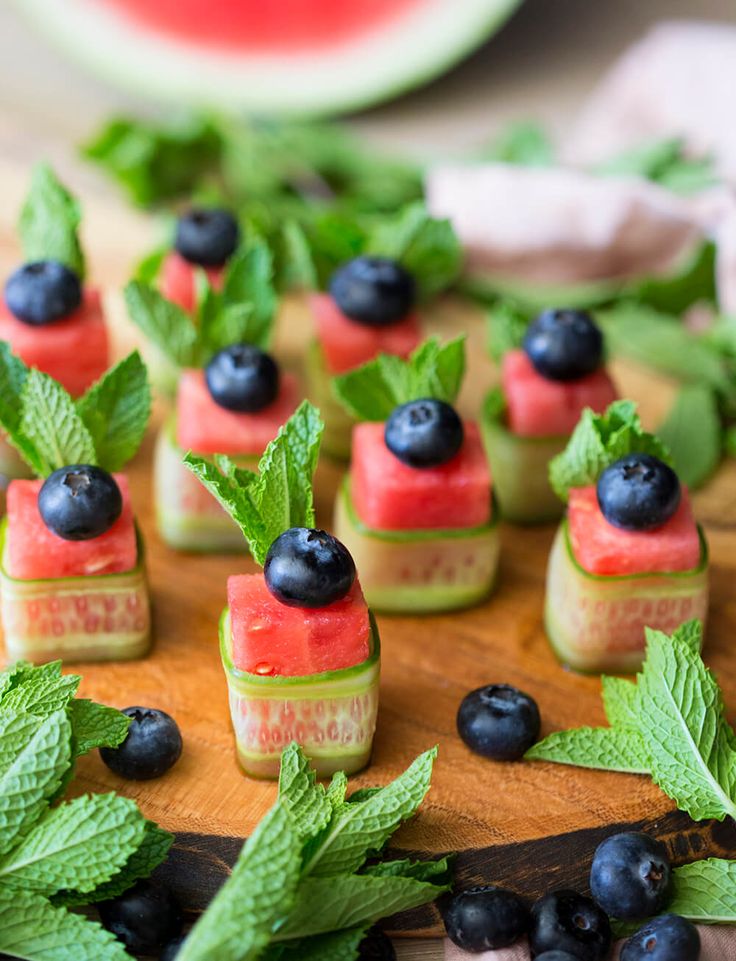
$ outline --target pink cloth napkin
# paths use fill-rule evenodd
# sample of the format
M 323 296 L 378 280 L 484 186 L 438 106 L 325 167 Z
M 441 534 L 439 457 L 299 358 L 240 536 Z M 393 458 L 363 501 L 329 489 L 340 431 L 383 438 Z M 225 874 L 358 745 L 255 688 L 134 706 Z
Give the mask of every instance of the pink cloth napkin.
M 736 930 L 723 927 L 709 927 L 701 926 L 699 929 L 702 947 L 700 961 L 736 961 Z M 530 961 L 530 955 L 526 944 L 520 944 L 512 948 L 475 954 L 463 952 L 448 940 L 445 943 L 445 961 L 505 961 Z M 618 959 L 620 945 L 617 945 L 612 955 L 611 961 Z

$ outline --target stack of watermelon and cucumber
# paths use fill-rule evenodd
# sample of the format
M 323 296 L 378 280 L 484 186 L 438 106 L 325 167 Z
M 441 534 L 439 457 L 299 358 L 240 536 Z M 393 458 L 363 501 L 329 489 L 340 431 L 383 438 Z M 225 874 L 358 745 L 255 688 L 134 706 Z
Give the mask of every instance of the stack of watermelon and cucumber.
M 142 541 L 135 522 L 127 479 L 119 471 L 140 446 L 150 414 L 151 401 L 146 369 L 136 352 L 108 371 L 76 402 L 57 381 L 33 368 L 29 368 L 0 341 L 0 378 L 4 386 L 0 412 L 0 425 L 38 480 L 16 479 L 10 482 L 7 497 L 7 514 L 3 522 L 0 568 L 0 606 L 7 656 L 39 662 L 60 658 L 69 661 L 119 660 L 140 657 L 148 651 L 150 636 L 149 604 Z
M 499 545 L 490 471 L 476 423 L 462 421 L 453 406 L 460 388 L 465 366 L 464 337 L 441 346 L 435 338 L 424 342 L 406 362 L 385 354 L 334 381 L 335 392 L 351 415 L 362 421 L 354 427 L 351 467 L 338 494 L 334 530 L 356 559 L 367 600 L 377 611 L 426 613 L 462 608 L 482 601 L 493 589 L 497 570 Z
M 601 415 L 586 409 L 566 448 L 550 465 L 550 482 L 568 509 L 557 533 L 548 564 L 545 621 L 549 639 L 560 660 L 577 670 L 609 673 L 637 671 L 643 661 L 646 626 L 670 634 L 682 623 L 693 618 L 705 621 L 708 604 L 708 552 L 704 535 L 694 518 L 689 494 L 672 468 L 668 452 L 657 438 L 643 431 L 633 403 L 618 400 Z
M 316 408 L 304 401 L 265 450 L 256 472 L 241 470 L 225 455 L 209 460 L 189 453 L 184 460 L 190 470 L 229 512 L 248 541 L 254 558 L 264 568 L 262 573 L 232 575 L 227 582 L 228 603 L 220 624 L 221 655 L 227 679 L 238 757 L 245 772 L 254 777 L 277 778 L 281 752 L 292 740 L 301 744 L 320 778 L 341 770 L 351 774 L 369 764 L 378 707 L 380 644 L 377 628 L 365 600 L 352 556 L 338 539 L 315 526 L 312 486 L 323 426 Z

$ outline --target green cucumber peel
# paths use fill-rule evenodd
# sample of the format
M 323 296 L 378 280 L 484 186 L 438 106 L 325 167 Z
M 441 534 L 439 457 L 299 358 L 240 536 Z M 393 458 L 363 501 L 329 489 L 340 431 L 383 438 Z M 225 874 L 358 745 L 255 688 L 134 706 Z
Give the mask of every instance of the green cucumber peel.
M 85 261 L 79 240 L 78 231 L 81 220 L 81 211 L 78 203 L 59 180 L 49 164 L 40 163 L 33 170 L 31 185 L 20 214 L 18 230 L 26 262 L 45 260 L 59 261 L 76 273 L 81 281 L 85 275 Z

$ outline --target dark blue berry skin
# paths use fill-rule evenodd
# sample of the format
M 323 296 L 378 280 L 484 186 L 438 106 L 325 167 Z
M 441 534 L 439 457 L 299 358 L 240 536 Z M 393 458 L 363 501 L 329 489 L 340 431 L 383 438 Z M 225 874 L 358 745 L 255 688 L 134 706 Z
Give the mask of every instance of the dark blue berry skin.
M 209 362 L 205 371 L 206 383 L 211 397 L 219 406 L 232 411 L 244 413 L 255 413 L 264 409 L 274 402 L 279 393 L 280 375 L 278 366 L 269 354 L 252 345 L 246 344 L 233 344 L 219 351 Z
M 408 402 L 394 409 L 385 425 L 384 437 L 387 448 L 403 463 L 416 468 L 436 467 L 449 461 L 460 451 L 464 438 L 463 424 L 455 409 L 444 401 L 429 398 Z
M 182 753 L 183 743 L 178 726 L 171 716 L 157 709 L 134 706 L 123 709 L 122 713 L 132 718 L 125 741 L 117 748 L 100 748 L 100 755 L 105 764 L 115 773 L 124 778 L 134 780 L 149 780 L 162 776 L 177 762 Z
M 179 936 L 168 942 L 159 956 L 159 961 L 174 961 L 178 954 L 186 939 L 186 936 Z
M 98 467 L 90 465 L 72 465 L 54 471 L 44 482 L 38 496 L 39 511 L 47 528 L 64 539 L 74 541 L 94 539 L 109 530 L 121 515 L 123 504 L 121 492 L 114 478 L 107 472 Z
M 552 950 L 550 951 L 545 951 L 543 954 L 536 956 L 535 961 L 577 961 L 576 957 L 568 952 L 557 950 Z
M 377 327 L 389 326 L 403 319 L 410 311 L 415 303 L 416 293 L 414 279 L 398 262 L 386 258 L 362 256 L 347 262 L 332 276 L 329 287 L 332 297 L 343 314 L 353 320 L 366 326 Z
M 623 945 L 620 955 L 620 961 L 698 961 L 701 949 L 700 937 L 696 927 L 688 920 L 676 915 L 668 914 L 652 919 Z
M 270 547 L 264 565 L 264 574 L 266 585 L 273 596 L 285 605 L 303 608 L 318 608 L 326 606 L 346 596 L 352 587 L 356 574 L 353 558 L 345 546 L 333 536 L 322 530 L 302 528 L 291 528 L 279 536 Z
M 539 374 L 550 380 L 569 381 L 581 378 L 599 369 L 603 361 L 603 334 L 588 313 L 571 309 L 550 309 L 542 312 L 530 325 L 524 338 L 523 347 L 532 364 Z
M 669 894 L 671 874 L 670 861 L 666 847 L 659 841 L 645 834 L 632 832 L 613 835 L 601 843 L 595 851 L 590 874 L 590 888 L 594 899 L 609 915 L 625 921 L 639 921 L 659 913 L 666 904 Z
M 360 943 L 358 951 L 358 961 L 396 961 L 396 953 L 392 943 L 386 934 L 377 928 L 373 928 Z
M 462 701 L 457 716 L 457 727 L 459 735 L 468 747 L 476 753 L 497 761 L 512 761 L 520 759 L 538 738 L 540 730 L 540 715 L 536 702 L 528 695 L 509 685 L 496 684 L 479 688 L 469 693 Z
M 178 219 L 175 236 L 175 248 L 182 257 L 193 264 L 205 267 L 214 267 L 221 266 L 232 256 L 240 241 L 240 230 L 237 220 L 229 211 L 222 209 L 193 208 Z
M 609 523 L 619 528 L 630 531 L 642 531 L 655 529 L 666 523 L 676 513 L 681 497 L 681 488 L 677 475 L 670 467 L 654 456 L 641 453 L 634 453 L 617 461 L 602 472 L 597 484 L 597 497 L 599 506 L 604 516 Z
M 30 325 L 41 326 L 52 323 L 68 316 L 80 307 L 83 295 L 80 279 L 70 268 L 56 261 L 49 260 L 26 263 L 14 272 L 6 282 L 4 294 L 7 307 L 16 318 Z
M 513 892 L 493 886 L 472 889 L 453 896 L 443 913 L 447 935 L 460 949 L 473 953 L 504 948 L 515 943 L 529 930 L 530 922 L 529 910 L 523 900 Z
M 594 901 L 573 891 L 565 890 L 550 893 L 537 901 L 531 908 L 532 921 L 529 936 L 529 941 L 533 958 L 550 950 L 565 951 L 578 961 L 603 961 L 607 958 L 611 943 L 611 929 L 608 916 Z
M 102 924 L 118 938 L 131 953 L 145 955 L 155 954 L 180 933 L 182 926 L 182 912 L 174 895 L 166 885 L 147 880 L 138 882 L 134 887 L 117 898 L 100 904 L 99 913 Z

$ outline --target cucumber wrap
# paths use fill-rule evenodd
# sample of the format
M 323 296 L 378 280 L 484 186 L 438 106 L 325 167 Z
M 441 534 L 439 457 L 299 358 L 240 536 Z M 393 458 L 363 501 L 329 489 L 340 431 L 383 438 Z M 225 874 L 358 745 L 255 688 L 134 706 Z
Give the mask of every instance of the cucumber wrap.
M 313 338 L 307 349 L 306 372 L 307 396 L 319 410 L 325 425 L 322 441 L 321 451 L 334 460 L 345 462 L 350 459 L 352 435 L 352 430 L 357 420 L 351 417 L 334 396 L 331 386 L 333 375 L 327 370 L 321 345 Z
M 107 661 L 132 659 L 144 656 L 150 648 L 150 607 L 142 540 L 138 532 L 138 563 L 134 569 L 121 573 L 29 580 L 14 579 L 6 572 L 5 557 L 6 520 L 0 529 L 0 610 L 8 660 L 22 659 L 38 663 L 59 659 L 66 661 Z
M 380 666 L 380 641 L 376 624 L 371 614 L 370 656 L 359 665 L 339 670 L 301 677 L 258 676 L 237 669 L 232 662 L 232 640 L 229 611 L 226 607 L 220 622 L 220 644 L 222 661 L 227 679 L 231 717 L 235 735 L 238 760 L 246 774 L 255 778 L 278 779 L 281 753 L 291 741 L 297 741 L 309 757 L 318 777 L 329 777 L 338 770 L 352 775 L 369 764 L 378 710 Z
M 335 516 L 335 533 L 351 553 L 360 572 L 361 585 L 368 604 L 378 611 L 401 613 L 432 613 L 464 608 L 479 603 L 492 592 L 496 579 L 500 547 L 495 504 L 490 524 L 481 527 L 448 530 L 386 531 L 367 528 L 358 518 L 351 498 L 348 474 L 338 492 Z
M 549 558 L 545 608 L 545 627 L 552 646 L 561 663 L 581 672 L 635 673 L 641 666 L 645 652 L 645 626 L 671 634 L 684 621 L 695 618 L 705 622 L 708 608 L 708 551 L 704 535 L 700 527 L 701 559 L 697 567 L 689 571 L 619 575 L 594 575 L 584 570 L 577 561 L 570 541 L 567 519 L 559 527 Z

